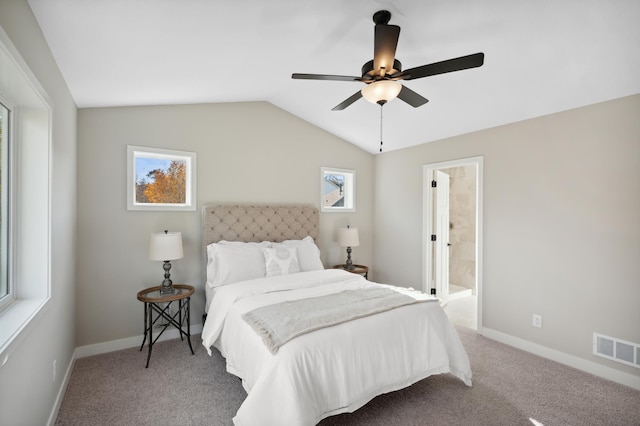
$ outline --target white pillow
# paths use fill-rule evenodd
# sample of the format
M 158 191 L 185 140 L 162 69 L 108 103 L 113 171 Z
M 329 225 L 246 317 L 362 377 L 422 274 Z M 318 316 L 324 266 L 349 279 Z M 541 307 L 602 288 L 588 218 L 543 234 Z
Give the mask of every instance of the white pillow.
M 263 248 L 271 247 L 271 242 L 251 243 L 221 241 L 218 243 L 214 243 L 207 246 L 208 261 L 207 266 L 207 284 L 211 287 L 220 286 L 246 280 L 265 277 L 266 272 L 263 252 Z
M 309 235 L 301 240 L 287 240 L 280 243 L 274 243 L 272 247 L 277 248 L 282 246 L 287 247 L 295 247 L 297 250 L 297 255 L 300 268 L 300 271 L 305 272 L 325 269 L 320 258 L 320 250 Z
M 300 272 L 298 261 L 296 248 L 278 247 L 280 248 L 263 248 L 264 259 L 266 272 L 267 277 L 291 274 Z

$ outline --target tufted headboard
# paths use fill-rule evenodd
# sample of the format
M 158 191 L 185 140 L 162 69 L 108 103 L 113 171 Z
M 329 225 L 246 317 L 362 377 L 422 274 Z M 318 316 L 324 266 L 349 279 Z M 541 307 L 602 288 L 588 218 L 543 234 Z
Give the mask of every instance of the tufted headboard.
M 203 247 L 221 240 L 251 242 L 269 241 L 278 242 L 291 239 L 301 239 L 310 235 L 315 241 L 319 234 L 319 213 L 316 207 L 305 205 L 208 205 L 203 207 Z
M 302 239 L 307 236 L 311 236 L 315 242 L 319 235 L 319 212 L 316 207 L 305 205 L 205 205 L 202 210 L 202 229 L 204 264 L 203 277 L 206 283 L 207 245 L 223 240 L 230 241 L 255 242 L 268 241 L 279 242 L 291 239 Z M 206 298 L 205 303 L 205 312 L 207 312 L 211 298 L 210 287 L 205 285 Z

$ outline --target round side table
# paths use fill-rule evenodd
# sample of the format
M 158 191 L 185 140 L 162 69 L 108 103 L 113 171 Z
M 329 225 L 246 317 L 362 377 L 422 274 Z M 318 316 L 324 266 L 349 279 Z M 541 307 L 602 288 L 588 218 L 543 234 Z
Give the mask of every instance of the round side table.
M 140 350 L 140 352 L 143 348 L 148 336 L 148 352 L 146 366 L 148 368 L 153 346 L 158 339 L 171 324 L 179 330 L 181 340 L 184 340 L 183 336 L 186 337 L 193 356 L 194 352 L 190 339 L 190 299 L 194 292 L 194 287 L 182 284 L 174 284 L 175 293 L 161 294 L 162 285 L 145 289 L 137 293 L 137 299 L 144 303 L 144 338 Z M 153 336 L 153 328 L 160 319 L 164 319 L 165 323 L 160 325 L 162 328 L 157 336 Z M 178 303 L 178 311 L 171 315 L 171 305 L 177 301 Z M 154 311 L 156 315 L 154 320 L 153 316 Z
M 347 264 L 338 264 L 340 265 L 336 265 L 332 268 L 337 269 L 341 269 L 346 270 L 350 272 L 362 275 L 367 279 L 368 279 L 368 273 L 369 267 L 364 265 L 353 264 L 354 268 L 355 269 L 349 270 L 345 269 L 346 265 Z

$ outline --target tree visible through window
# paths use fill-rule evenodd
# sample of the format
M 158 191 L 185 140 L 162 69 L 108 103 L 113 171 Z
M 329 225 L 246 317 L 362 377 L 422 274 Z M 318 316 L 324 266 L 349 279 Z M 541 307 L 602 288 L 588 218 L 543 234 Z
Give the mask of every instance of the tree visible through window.
M 166 169 L 158 168 L 148 171 L 144 177 L 136 181 L 136 202 L 141 203 L 173 203 L 184 204 L 186 201 L 186 165 L 184 161 L 170 161 Z M 162 160 L 155 160 L 159 163 L 165 164 Z

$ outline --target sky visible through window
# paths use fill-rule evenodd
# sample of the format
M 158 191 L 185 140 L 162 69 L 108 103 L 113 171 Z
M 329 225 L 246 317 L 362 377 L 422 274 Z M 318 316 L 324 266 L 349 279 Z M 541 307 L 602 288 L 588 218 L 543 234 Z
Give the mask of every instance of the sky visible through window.
M 148 183 L 153 183 L 154 179 L 153 175 L 147 176 L 150 171 L 159 169 L 166 171 L 169 167 L 172 161 L 168 159 L 163 159 L 143 157 L 136 157 L 135 162 L 136 182 L 140 182 L 144 180 Z

